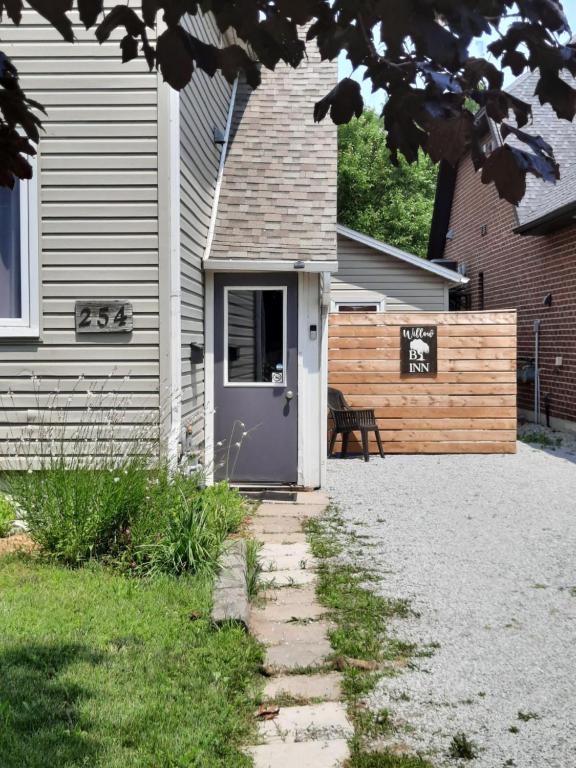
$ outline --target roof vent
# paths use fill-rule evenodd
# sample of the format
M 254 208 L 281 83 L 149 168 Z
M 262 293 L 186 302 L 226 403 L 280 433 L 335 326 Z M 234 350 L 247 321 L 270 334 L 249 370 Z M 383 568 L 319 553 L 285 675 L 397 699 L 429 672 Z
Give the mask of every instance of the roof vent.
M 444 259 L 432 259 L 431 262 L 436 265 L 456 272 L 458 271 L 458 262 L 454 260 Z

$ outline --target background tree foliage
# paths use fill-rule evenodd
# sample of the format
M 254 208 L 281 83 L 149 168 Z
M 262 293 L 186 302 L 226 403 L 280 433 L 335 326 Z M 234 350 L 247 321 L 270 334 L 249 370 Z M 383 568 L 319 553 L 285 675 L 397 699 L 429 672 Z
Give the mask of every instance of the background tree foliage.
M 576 77 L 576 43 L 570 42 L 570 29 L 560 0 L 134 0 L 121 2 L 105 12 L 103 0 L 26 0 L 26 4 L 46 19 L 69 43 L 75 40 L 70 12 L 77 11 L 81 23 L 102 43 L 120 30 L 119 54 L 124 62 L 140 58 L 150 70 L 157 69 L 173 88 L 183 89 L 198 68 L 212 77 L 218 71 L 231 82 L 242 72 L 251 86 L 259 86 L 261 65 L 272 71 L 281 60 L 296 69 L 306 55 L 306 41 L 316 46 L 323 60 L 334 60 L 343 52 L 355 70 L 361 66 L 374 91 L 383 91 L 387 97 L 383 112 L 387 143 L 393 164 L 402 156 L 414 163 L 423 150 L 436 162 L 444 159 L 454 165 L 469 151 L 484 183 L 494 183 L 500 196 L 516 205 L 525 193 L 527 172 L 553 182 L 560 176 L 552 145 L 522 129 L 530 125 L 531 107 L 504 90 L 504 68 L 516 76 L 527 70 L 540 72 L 535 92 L 542 103 L 550 104 L 559 119 L 573 120 L 576 114 L 576 90 L 566 76 Z M 32 172 L 26 156 L 34 152 L 33 146 L 19 135 L 22 130 L 30 141 L 38 142 L 38 105 L 28 100 L 19 83 L 16 67 L 0 54 L 0 184 L 13 185 L 15 177 L 28 178 Z M 329 115 L 336 124 L 343 124 L 362 113 L 364 105 L 359 82 L 346 77 L 313 106 L 317 122 Z M 212 13 L 220 32 L 233 32 L 236 42 L 219 47 L 209 45 L 187 31 L 181 23 L 184 14 Z M 503 141 L 511 133 L 521 144 L 504 143 L 486 157 L 473 116 L 466 104 L 471 97 L 499 127 Z M 0 0 L 0 16 L 20 25 L 25 0 Z M 473 41 L 484 36 L 494 36 L 488 47 L 492 60 L 469 55 Z
M 396 166 L 391 161 L 382 122 L 373 110 L 365 110 L 361 117 L 339 127 L 338 142 L 338 219 L 339 223 L 408 251 L 422 256 L 426 255 L 429 231 L 433 208 L 437 173 L 437 166 L 421 152 L 417 163 L 410 164 L 402 157 Z

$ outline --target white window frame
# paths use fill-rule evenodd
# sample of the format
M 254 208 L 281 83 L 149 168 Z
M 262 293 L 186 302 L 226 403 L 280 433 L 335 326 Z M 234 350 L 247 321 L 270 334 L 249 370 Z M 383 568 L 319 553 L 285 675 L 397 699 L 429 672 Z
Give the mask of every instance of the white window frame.
M 224 378 L 223 387 L 278 388 L 285 388 L 287 383 L 287 285 L 272 286 L 243 285 L 224 286 L 224 319 L 223 374 Z M 273 382 L 230 382 L 228 378 L 228 296 L 231 291 L 251 291 L 281 291 L 283 303 L 283 381 L 275 383 Z
M 341 305 L 371 306 L 375 306 L 378 308 L 374 312 L 381 313 L 385 311 L 385 299 L 375 299 L 371 300 L 365 299 L 360 299 L 350 298 L 348 299 L 341 297 L 331 300 L 331 313 L 339 313 Z
M 0 338 L 39 337 L 39 264 L 38 183 L 37 178 L 38 168 L 37 157 L 29 158 L 33 174 L 32 179 L 19 181 L 20 199 L 20 251 L 21 273 L 21 304 L 22 316 L 18 318 L 0 318 Z

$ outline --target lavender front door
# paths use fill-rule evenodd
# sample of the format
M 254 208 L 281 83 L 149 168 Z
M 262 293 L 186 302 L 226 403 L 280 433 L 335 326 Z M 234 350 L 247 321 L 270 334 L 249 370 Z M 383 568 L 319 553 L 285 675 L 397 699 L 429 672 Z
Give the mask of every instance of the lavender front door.
M 228 274 L 215 275 L 214 294 L 214 401 L 215 478 L 244 483 L 288 484 L 298 482 L 298 279 L 294 274 L 274 273 Z

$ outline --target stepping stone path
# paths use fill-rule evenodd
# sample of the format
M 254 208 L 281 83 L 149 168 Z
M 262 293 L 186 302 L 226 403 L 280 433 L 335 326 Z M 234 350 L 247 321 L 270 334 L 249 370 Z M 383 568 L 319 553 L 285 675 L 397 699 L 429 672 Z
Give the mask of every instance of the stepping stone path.
M 249 629 L 266 647 L 264 671 L 268 678 L 264 693 L 265 704 L 279 704 L 279 713 L 275 717 L 261 721 L 259 725 L 260 744 L 249 748 L 248 752 L 253 756 L 255 768 L 339 768 L 350 757 L 347 740 L 353 735 L 353 728 L 347 717 L 345 707 L 341 702 L 341 675 L 328 669 L 327 658 L 332 651 L 327 635 L 330 625 L 324 618 L 326 611 L 315 598 L 316 564 L 302 528 L 305 519 L 321 515 L 328 503 L 327 497 L 320 492 L 299 493 L 295 503 L 264 502 L 260 505 L 251 524 L 252 533 L 263 545 L 260 553 L 263 569 L 260 578 L 267 588 L 261 593 L 265 602 L 263 607 L 251 608 L 249 616 Z M 283 707 L 282 701 L 291 702 Z

